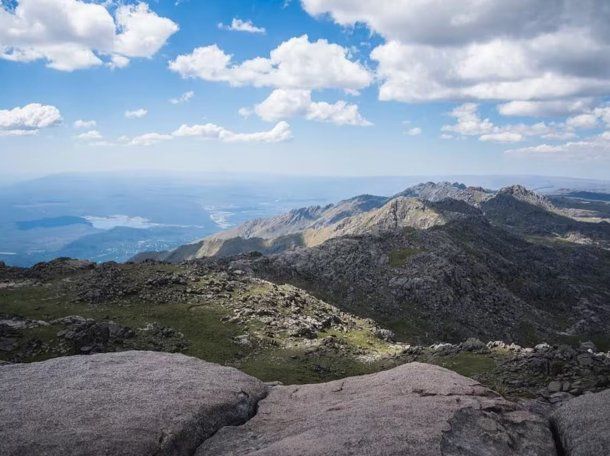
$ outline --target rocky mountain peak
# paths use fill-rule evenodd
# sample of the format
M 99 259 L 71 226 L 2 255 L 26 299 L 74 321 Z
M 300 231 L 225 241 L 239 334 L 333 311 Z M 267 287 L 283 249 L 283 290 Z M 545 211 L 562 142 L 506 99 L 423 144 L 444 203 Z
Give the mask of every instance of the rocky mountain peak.
M 477 204 L 492 196 L 491 192 L 479 187 L 469 187 L 462 183 L 454 182 L 453 183 L 445 181 L 436 183 L 432 182 L 421 183 L 408 188 L 393 197 L 403 196 L 420 198 L 429 201 L 435 202 L 450 198 L 453 199 L 465 201 L 472 204 Z
M 520 201 L 551 211 L 556 209 L 549 199 L 521 185 L 513 185 L 502 188 L 498 191 L 498 195 L 508 195 Z

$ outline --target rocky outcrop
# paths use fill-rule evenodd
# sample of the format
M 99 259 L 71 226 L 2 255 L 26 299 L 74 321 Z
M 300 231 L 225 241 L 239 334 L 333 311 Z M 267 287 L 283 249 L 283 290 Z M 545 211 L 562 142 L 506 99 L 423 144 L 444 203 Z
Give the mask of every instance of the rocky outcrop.
M 243 426 L 223 428 L 199 448 L 196 455 L 249 455 L 264 456 L 294 454 L 303 455 L 447 455 L 555 455 L 555 449 L 551 433 L 544 419 L 520 409 L 474 381 L 440 367 L 417 363 L 410 363 L 388 371 L 316 385 L 286 386 L 274 387 L 265 400 L 260 402 L 257 415 Z
M 19 455 L 190 455 L 207 438 L 223 426 L 242 424 L 254 414 L 257 402 L 267 394 L 263 383 L 235 369 L 224 367 L 181 355 L 149 352 L 124 352 L 119 353 L 59 358 L 39 363 L 6 365 L 0 366 L 0 455 Z
M 599 393 L 583 395 L 564 404 L 552 414 L 551 421 L 565 456 L 581 456 L 604 455 L 610 454 L 610 389 Z
M 598 394 L 588 394 L 570 401 L 555 410 L 550 420 L 531 407 L 510 402 L 473 380 L 441 367 L 413 362 L 386 371 L 319 384 L 283 386 L 263 383 L 237 370 L 176 354 L 131 351 L 120 353 L 65 357 L 37 363 L 0 365 L 0 455 L 198 455 L 273 456 L 296 454 L 301 456 L 328 455 L 506 456 L 609 455 L 610 389 Z
M 459 344 L 441 343 L 428 346 L 410 346 L 404 350 L 403 362 L 417 361 L 438 364 L 440 360 L 458 359 L 466 353 L 475 354 L 482 360 L 487 355 L 495 360 L 495 365 L 476 375 L 476 379 L 484 384 L 501 388 L 504 396 L 517 397 L 537 397 L 539 401 L 554 405 L 559 404 L 586 393 L 598 392 L 610 387 L 610 353 L 599 352 L 592 342 L 586 342 L 575 348 L 567 345 L 552 345 L 545 343 L 538 344 L 534 347 L 522 347 L 514 343 L 508 344 L 501 341 L 491 341 L 486 344 L 477 339 L 471 338 Z

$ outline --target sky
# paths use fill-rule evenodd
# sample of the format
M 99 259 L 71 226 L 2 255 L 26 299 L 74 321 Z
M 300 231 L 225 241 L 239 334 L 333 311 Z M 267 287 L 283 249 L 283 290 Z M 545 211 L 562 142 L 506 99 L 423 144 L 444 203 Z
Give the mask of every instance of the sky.
M 55 173 L 140 170 L 325 175 L 533 174 L 610 179 L 610 4 L 605 0 L 307 0 L 159 0 L 139 1 L 29 0 L 0 0 L 0 175 L 42 175 Z

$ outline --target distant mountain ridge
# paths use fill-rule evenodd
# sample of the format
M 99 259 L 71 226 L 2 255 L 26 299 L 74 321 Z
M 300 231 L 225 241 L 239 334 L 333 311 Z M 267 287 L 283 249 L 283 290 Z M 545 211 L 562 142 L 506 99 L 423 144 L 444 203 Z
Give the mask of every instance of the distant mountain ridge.
M 518 219 L 520 228 L 529 234 L 536 234 L 548 224 L 552 225 L 560 236 L 569 236 L 572 231 L 578 233 L 571 238 L 587 242 L 607 244 L 609 237 L 595 227 L 580 224 L 545 197 L 518 185 L 509 186 L 496 191 L 449 182 L 427 182 L 410 187 L 390 197 L 361 195 L 333 204 L 295 209 L 274 217 L 249 221 L 237 227 L 214 234 L 194 243 L 182 246 L 171 252 L 145 253 L 136 256 L 132 260 L 154 259 L 176 262 L 212 256 L 228 256 L 255 250 L 265 254 L 275 253 L 295 247 L 311 247 L 338 236 L 364 234 L 407 227 L 426 229 L 460 218 L 476 216 L 487 216 L 492 222 L 514 228 L 514 218 Z M 535 218 L 529 221 L 524 213 L 535 213 Z

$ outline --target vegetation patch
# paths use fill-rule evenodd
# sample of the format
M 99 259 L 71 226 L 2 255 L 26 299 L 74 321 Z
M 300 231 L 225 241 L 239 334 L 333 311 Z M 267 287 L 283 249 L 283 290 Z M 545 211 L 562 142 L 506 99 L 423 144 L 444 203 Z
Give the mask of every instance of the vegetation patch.
M 389 255 L 389 263 L 391 267 L 400 267 L 404 266 L 410 257 L 417 254 L 422 252 L 419 248 L 408 247 L 407 248 L 403 248 L 392 251 Z

